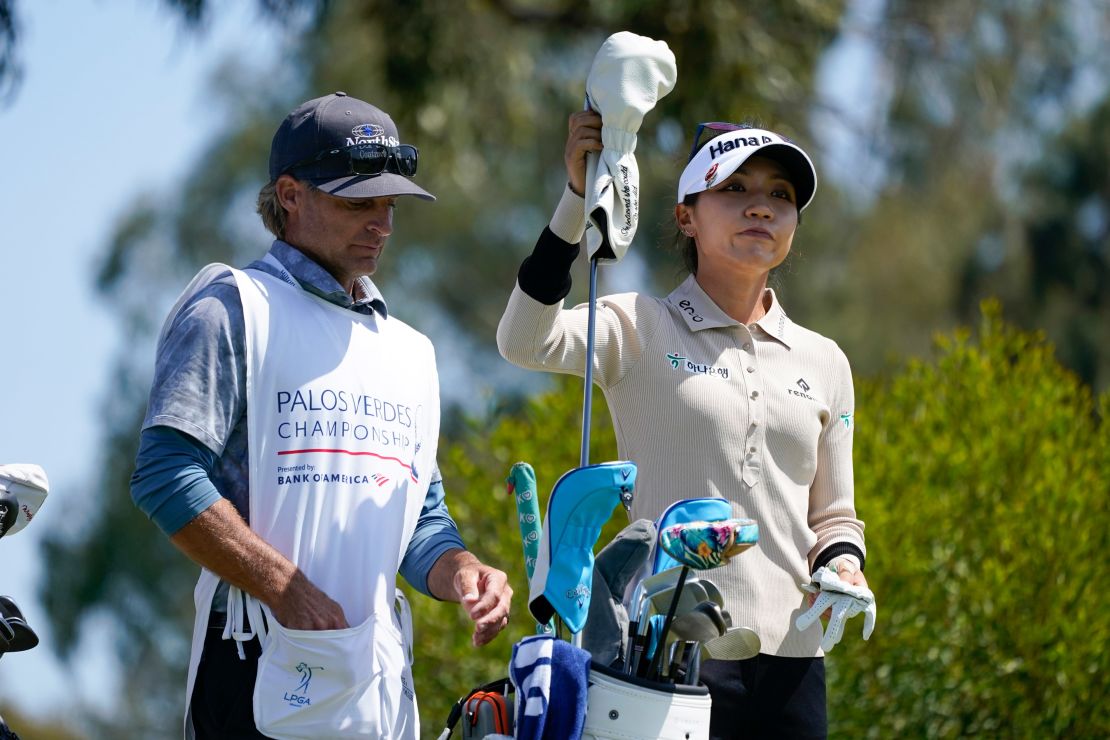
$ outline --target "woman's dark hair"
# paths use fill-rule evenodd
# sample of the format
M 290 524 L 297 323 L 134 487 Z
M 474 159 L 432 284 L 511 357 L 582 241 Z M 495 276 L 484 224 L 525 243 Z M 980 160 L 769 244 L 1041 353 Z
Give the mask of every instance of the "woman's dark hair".
M 695 238 L 687 235 L 679 228 L 675 240 L 675 245 L 679 252 L 683 260 L 684 265 L 691 274 L 696 275 L 698 266 L 698 257 Z M 683 200 L 683 205 L 688 206 L 694 206 L 701 193 L 693 193 L 686 196 Z

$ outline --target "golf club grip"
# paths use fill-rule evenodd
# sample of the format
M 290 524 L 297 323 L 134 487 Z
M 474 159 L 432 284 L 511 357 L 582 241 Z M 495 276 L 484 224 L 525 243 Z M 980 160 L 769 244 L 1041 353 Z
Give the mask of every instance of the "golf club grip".
M 530 580 L 534 572 L 542 530 L 535 473 L 529 463 L 519 462 L 512 466 L 507 483 L 507 489 L 515 499 L 524 558 L 526 576 Z
M 529 583 L 534 572 L 539 552 L 539 547 L 542 536 L 542 526 L 539 508 L 536 478 L 533 468 L 527 462 L 517 462 L 511 468 L 507 482 L 507 490 L 515 499 L 522 545 L 526 577 Z M 537 625 L 537 633 L 544 634 L 552 632 L 551 623 Z
M 681 593 L 690 570 L 689 566 L 684 565 L 677 581 L 673 597 L 663 624 L 659 640 L 660 648 L 656 650 L 648 669 L 647 674 L 649 678 L 657 673 L 661 668 L 661 658 L 666 642 L 666 638 L 673 620 Z

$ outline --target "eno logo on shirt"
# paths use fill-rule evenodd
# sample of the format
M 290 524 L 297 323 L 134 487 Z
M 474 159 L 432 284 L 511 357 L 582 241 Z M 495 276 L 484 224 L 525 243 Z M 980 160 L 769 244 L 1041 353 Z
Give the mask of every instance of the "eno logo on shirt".
M 688 299 L 679 300 L 678 306 L 681 310 L 691 316 L 691 320 L 695 322 L 700 322 L 704 321 L 704 318 L 698 314 Z

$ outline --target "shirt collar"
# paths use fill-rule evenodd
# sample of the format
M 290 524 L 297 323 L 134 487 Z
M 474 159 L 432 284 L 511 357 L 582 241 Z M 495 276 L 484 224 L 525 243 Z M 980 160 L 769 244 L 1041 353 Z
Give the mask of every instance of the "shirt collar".
M 366 314 L 376 312 L 388 318 L 388 309 L 383 296 L 369 276 L 360 276 L 356 281 L 356 293 L 361 296 L 355 300 L 328 271 L 297 248 L 281 240 L 274 240 L 269 253 L 279 261 L 305 290 L 336 305 Z M 273 272 L 265 262 L 259 262 L 252 266 L 259 267 L 268 272 Z
M 789 349 L 792 335 L 793 323 L 786 314 L 779 301 L 773 289 L 767 287 L 766 292 L 770 295 L 771 305 L 766 314 L 755 322 L 765 333 L 779 341 Z
M 676 308 L 691 331 L 698 331 L 706 329 L 741 326 L 743 323 L 731 317 L 708 296 L 697 282 L 694 275 L 691 275 L 666 298 L 669 304 Z M 754 323 L 763 331 L 789 348 L 790 331 L 794 323 L 786 316 L 772 288 L 765 291 L 770 295 L 771 305 L 766 314 Z

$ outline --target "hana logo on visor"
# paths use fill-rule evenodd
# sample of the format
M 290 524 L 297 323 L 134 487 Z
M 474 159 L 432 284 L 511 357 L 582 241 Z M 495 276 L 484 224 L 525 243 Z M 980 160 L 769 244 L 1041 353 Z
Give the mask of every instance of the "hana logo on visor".
M 378 124 L 365 123 L 354 127 L 352 130 L 352 135 L 357 138 L 372 138 L 384 136 L 385 132 L 384 127 Z
M 846 428 L 850 428 L 852 423 L 853 418 L 853 414 L 850 412 L 844 412 L 839 415 L 840 420 L 844 423 Z
M 718 170 L 719 163 L 714 163 L 705 174 L 704 178 L 706 187 L 711 186 L 715 180 Z
M 299 707 L 309 706 L 311 702 L 308 696 L 309 686 L 314 670 L 324 670 L 323 666 L 313 667 L 308 666 L 305 662 L 301 662 L 295 667 L 301 677 L 297 687 L 291 692 L 284 693 L 284 699 L 290 706 Z

